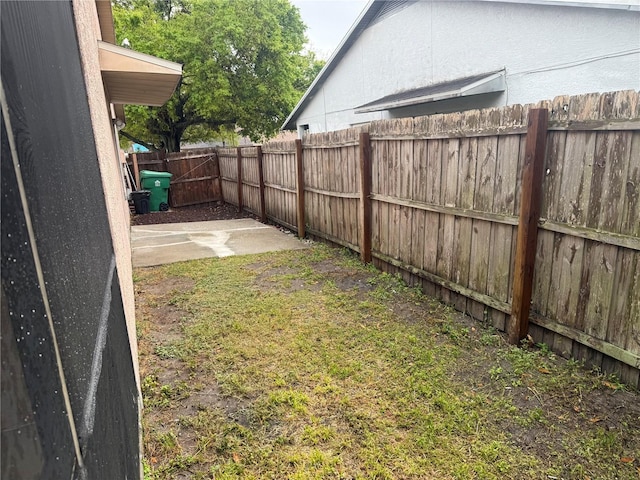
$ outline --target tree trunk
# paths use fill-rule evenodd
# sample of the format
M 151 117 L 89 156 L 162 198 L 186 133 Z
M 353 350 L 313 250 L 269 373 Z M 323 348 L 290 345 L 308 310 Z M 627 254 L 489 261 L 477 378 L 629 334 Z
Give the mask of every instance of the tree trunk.
M 175 132 L 175 131 L 168 134 L 162 136 L 165 149 L 169 153 L 180 152 L 180 147 L 182 132 Z

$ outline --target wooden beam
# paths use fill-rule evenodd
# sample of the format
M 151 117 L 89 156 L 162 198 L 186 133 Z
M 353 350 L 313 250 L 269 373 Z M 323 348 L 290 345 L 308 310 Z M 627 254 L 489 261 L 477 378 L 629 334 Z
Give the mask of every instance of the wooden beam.
M 321 238 L 359 253 L 360 249 L 359 246 L 346 241 L 326 233 L 322 232 L 309 228 L 307 228 L 307 232 L 311 235 Z
M 238 199 L 238 212 L 242 212 L 243 194 L 242 189 L 243 191 L 242 178 L 242 156 L 241 147 L 237 147 L 237 187 L 238 191 L 237 195 Z
M 360 191 L 357 193 L 343 192 L 331 191 L 305 186 L 305 192 L 316 193 L 323 196 L 328 196 L 336 198 L 351 199 L 360 199 L 361 195 Z
M 545 317 L 533 313 L 531 316 L 531 323 L 538 325 L 596 350 L 635 368 L 640 368 L 640 355 L 633 353 L 608 342 L 591 336 L 584 332 L 568 326 L 560 324 Z
M 510 343 L 517 344 L 528 334 L 529 318 L 536 250 L 545 156 L 548 120 L 548 109 L 530 109 L 529 114 L 522 179 L 521 201 L 514 270 L 512 311 L 507 323 L 507 331 Z
M 297 215 L 298 237 L 303 239 L 305 236 L 304 192 L 304 182 L 303 159 L 302 141 L 299 139 L 295 139 L 296 151 L 296 186 L 297 208 Z
M 263 166 L 263 162 L 262 147 L 257 145 L 257 160 L 259 183 L 259 189 L 260 211 L 260 222 L 265 223 L 267 219 L 266 209 L 265 194 L 265 188 Z
M 268 214 L 267 213 L 267 218 L 271 220 L 275 223 L 281 225 L 294 232 L 297 232 L 297 227 L 283 220 L 282 220 L 275 216 Z
M 371 194 L 371 200 L 414 208 L 426 211 L 466 218 L 471 218 L 496 223 L 515 226 L 519 225 L 519 218 L 514 216 L 448 206 L 437 205 L 409 199 L 401 199 L 379 194 Z M 561 223 L 541 218 L 537 224 L 540 229 L 587 239 L 640 251 L 640 239 L 637 237 Z M 355 194 L 345 193 L 328 192 L 309 188 L 305 190 L 325 195 L 329 195 L 344 198 L 354 198 Z
M 382 202 L 389 204 L 409 207 L 431 212 L 461 217 L 487 221 L 489 222 L 515 226 L 518 225 L 518 217 L 515 216 L 462 208 L 425 203 L 425 202 L 407 199 L 403 199 L 374 193 L 370 195 L 371 200 Z
M 636 118 L 622 118 L 618 119 L 581 120 L 562 120 L 550 121 L 548 127 L 548 131 L 631 131 L 640 129 L 640 119 Z
M 338 142 L 330 142 L 319 144 L 309 144 L 307 143 L 303 145 L 306 150 L 327 150 L 340 148 L 347 147 L 356 147 L 359 145 L 359 141 L 348 140 L 350 141 Z
M 372 256 L 377 259 L 399 268 L 442 287 L 457 293 L 488 306 L 494 309 L 507 314 L 511 312 L 511 305 L 505 302 L 500 301 L 488 295 L 480 293 L 472 289 L 463 286 L 434 274 L 397 260 L 380 252 L 373 251 Z
M 171 180 L 170 185 L 182 184 L 187 183 L 202 181 L 210 180 L 214 180 L 218 178 L 218 176 L 202 176 L 204 177 L 190 178 L 186 178 L 178 180 L 172 181 Z
M 243 181 L 243 186 L 247 186 L 252 187 L 258 189 L 260 188 L 260 184 L 258 183 L 254 183 L 246 180 L 246 179 L 244 180 Z M 243 160 L 247 158 L 248 157 L 243 156 Z
M 263 154 L 276 155 L 291 155 L 295 153 L 295 151 L 293 150 L 272 150 L 268 148 L 267 149 L 263 149 Z M 305 146 L 306 150 L 307 146 Z
M 295 189 L 291 189 L 282 185 L 271 183 L 269 182 L 265 182 L 265 187 L 280 191 L 292 193 L 296 194 L 297 190 Z
M 540 219 L 539 224 L 540 229 L 591 240 L 603 243 L 640 251 L 640 237 L 610 232 L 603 231 L 595 229 L 572 225 L 564 223 L 560 223 L 545 219 Z
M 372 216 L 371 206 L 372 202 L 370 197 L 371 193 L 371 146 L 369 132 L 361 132 L 359 138 L 360 174 L 360 250 L 361 260 L 365 263 L 370 263 L 372 260 L 371 252 L 372 244 Z

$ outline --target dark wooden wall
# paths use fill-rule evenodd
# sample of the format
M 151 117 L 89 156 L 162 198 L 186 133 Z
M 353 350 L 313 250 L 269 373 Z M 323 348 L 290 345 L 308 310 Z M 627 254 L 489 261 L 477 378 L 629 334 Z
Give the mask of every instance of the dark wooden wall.
M 63 0 L 51 2 L 2 2 L 1 30 L 2 120 L 2 206 L 1 278 L 2 282 L 2 478 L 85 479 L 140 478 L 139 409 L 137 389 L 94 138 L 71 3 Z

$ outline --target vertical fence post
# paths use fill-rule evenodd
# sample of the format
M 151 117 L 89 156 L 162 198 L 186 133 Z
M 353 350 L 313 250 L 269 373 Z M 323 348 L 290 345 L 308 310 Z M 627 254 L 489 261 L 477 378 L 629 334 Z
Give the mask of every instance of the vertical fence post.
M 529 317 L 537 241 L 538 224 L 540 209 L 546 145 L 548 118 L 548 109 L 531 109 L 529 113 L 525 152 L 525 158 L 522 176 L 522 186 L 514 272 L 512 311 L 511 316 L 508 320 L 507 330 L 510 343 L 517 344 L 528 334 Z
M 241 147 L 237 147 L 237 171 L 238 205 L 238 212 L 242 212 L 243 195 L 242 168 L 242 156 Z
M 260 211 L 260 221 L 264 223 L 267 219 L 266 213 L 265 194 L 264 176 L 263 169 L 263 159 L 262 148 L 260 145 L 256 147 L 257 149 L 257 160 L 259 183 L 259 189 Z
M 372 237 L 371 212 L 371 150 L 370 137 L 368 132 L 361 132 L 359 136 L 360 184 L 360 252 L 361 260 L 365 263 L 369 263 L 372 261 L 371 246 Z
M 217 179 L 220 193 L 220 197 L 221 201 L 226 203 L 225 200 L 224 195 L 222 175 L 222 169 L 219 152 L 219 148 L 216 147 L 214 150 L 215 160 L 215 165 L 217 165 L 218 175 Z
M 139 167 L 137 159 L 137 155 L 138 154 L 134 153 L 130 156 L 132 156 L 132 161 L 134 172 L 134 178 L 137 190 L 142 190 L 141 183 L 140 185 L 140 180 Z
M 177 178 L 176 174 L 172 171 L 171 167 L 177 163 L 174 161 L 173 165 L 170 164 L 170 152 L 166 150 L 162 151 L 163 159 L 163 171 L 172 174 L 172 178 Z M 176 206 L 175 195 L 175 188 L 169 188 L 168 195 L 168 200 L 169 206 L 173 208 Z
M 168 159 L 169 152 L 166 150 L 162 150 L 164 151 L 160 152 L 162 162 L 162 166 L 160 171 L 162 171 L 170 173 L 168 164 L 169 158 Z
M 306 233 L 305 228 L 304 201 L 304 182 L 303 159 L 302 139 L 295 139 L 296 151 L 296 185 L 297 207 L 297 216 L 298 238 L 304 238 Z

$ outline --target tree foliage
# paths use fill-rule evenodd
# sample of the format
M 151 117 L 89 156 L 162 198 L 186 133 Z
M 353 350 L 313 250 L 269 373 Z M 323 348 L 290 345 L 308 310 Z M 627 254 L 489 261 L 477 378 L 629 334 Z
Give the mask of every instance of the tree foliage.
M 275 133 L 321 66 L 313 53 L 303 54 L 305 27 L 297 9 L 286 0 L 116 0 L 113 6 L 114 22 L 119 43 L 127 37 L 132 49 L 183 64 L 183 78 L 171 98 L 163 107 L 127 106 L 127 133 L 148 143 L 173 151 L 179 151 L 181 140 L 197 141 L 220 137 L 240 129 L 242 134 L 256 140 Z

